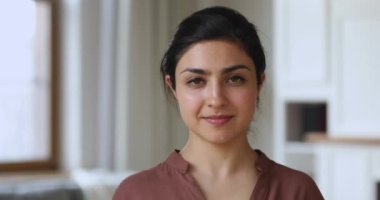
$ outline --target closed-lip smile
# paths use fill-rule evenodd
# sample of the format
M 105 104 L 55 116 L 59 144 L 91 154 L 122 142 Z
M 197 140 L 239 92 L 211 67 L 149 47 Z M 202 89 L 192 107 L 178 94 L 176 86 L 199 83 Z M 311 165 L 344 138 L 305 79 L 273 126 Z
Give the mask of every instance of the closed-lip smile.
M 208 116 L 202 117 L 204 119 L 209 123 L 213 125 L 222 125 L 230 121 L 230 119 L 234 116 L 230 115 L 212 115 Z

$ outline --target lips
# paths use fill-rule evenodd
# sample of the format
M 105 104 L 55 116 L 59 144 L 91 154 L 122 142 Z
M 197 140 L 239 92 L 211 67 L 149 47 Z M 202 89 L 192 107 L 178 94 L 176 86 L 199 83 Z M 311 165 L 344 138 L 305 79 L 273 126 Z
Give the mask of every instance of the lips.
M 211 116 L 203 117 L 203 119 L 204 119 L 209 123 L 213 125 L 221 125 L 225 124 L 231 120 L 233 116 L 229 115 L 215 115 Z

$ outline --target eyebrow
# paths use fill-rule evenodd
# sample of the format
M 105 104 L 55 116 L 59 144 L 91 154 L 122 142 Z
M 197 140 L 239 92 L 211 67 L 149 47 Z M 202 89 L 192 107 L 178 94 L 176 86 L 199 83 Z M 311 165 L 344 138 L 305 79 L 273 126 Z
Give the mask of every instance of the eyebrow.
M 251 69 L 245 65 L 240 64 L 238 65 L 234 65 L 226 68 L 222 70 L 222 74 L 225 74 L 230 73 L 237 70 L 241 69 L 245 69 L 251 71 Z M 202 69 L 196 68 L 186 68 L 186 69 L 180 72 L 180 74 L 184 73 L 185 72 L 189 72 L 203 75 L 207 75 L 211 73 L 207 71 Z

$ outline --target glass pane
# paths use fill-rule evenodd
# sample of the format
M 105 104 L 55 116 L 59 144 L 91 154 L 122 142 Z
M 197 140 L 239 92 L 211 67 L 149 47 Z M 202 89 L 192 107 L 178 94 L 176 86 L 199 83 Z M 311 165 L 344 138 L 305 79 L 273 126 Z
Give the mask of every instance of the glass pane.
M 50 11 L 49 4 L 42 1 L 22 0 L 0 1 L 0 25 L 1 29 L 0 36 L 0 132 L 0 163 L 13 162 L 19 162 L 37 160 L 46 160 L 50 155 L 50 63 L 50 37 L 51 33 L 50 28 Z

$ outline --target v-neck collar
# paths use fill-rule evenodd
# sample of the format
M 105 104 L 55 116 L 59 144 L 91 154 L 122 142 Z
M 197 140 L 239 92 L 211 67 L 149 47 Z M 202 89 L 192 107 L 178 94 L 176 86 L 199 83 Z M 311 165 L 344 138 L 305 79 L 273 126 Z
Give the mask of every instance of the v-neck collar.
M 265 199 L 268 195 L 269 173 L 268 173 L 273 165 L 273 161 L 270 160 L 263 152 L 259 150 L 255 150 L 258 156 L 255 163 L 255 166 L 259 173 L 259 176 L 254 188 L 253 189 L 250 199 L 252 200 L 255 199 Z M 182 174 L 186 175 L 191 176 L 189 172 L 190 164 L 180 155 L 179 150 L 174 150 L 165 161 L 169 166 L 177 170 Z M 198 189 L 200 190 L 199 186 Z M 202 193 L 201 191 L 198 192 Z

